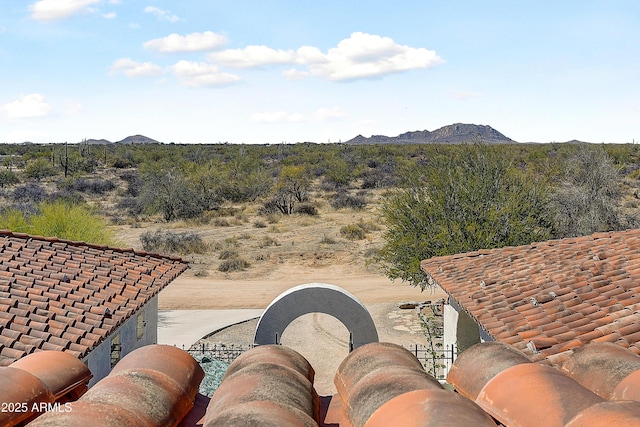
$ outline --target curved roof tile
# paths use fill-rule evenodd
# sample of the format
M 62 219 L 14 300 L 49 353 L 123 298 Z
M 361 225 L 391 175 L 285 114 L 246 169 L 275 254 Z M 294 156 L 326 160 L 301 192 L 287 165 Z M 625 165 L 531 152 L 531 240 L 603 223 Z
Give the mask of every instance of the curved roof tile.
M 488 382 L 501 372 L 513 366 L 526 363 L 531 363 L 531 360 L 523 353 L 511 346 L 500 342 L 488 342 L 471 346 L 459 355 L 453 364 L 447 376 L 447 381 L 454 386 L 460 394 L 472 400 L 476 399 L 481 391 Z
M 595 404 L 600 403 L 603 399 L 563 374 L 556 368 L 534 363 L 524 363 L 509 368 L 498 374 L 486 384 L 477 397 L 476 403 L 492 416 L 505 425 L 526 427 L 549 426 L 562 426 L 583 410 Z
M 614 392 L 619 383 L 632 373 L 640 369 L 640 357 L 622 346 L 611 343 L 592 343 L 579 348 L 575 349 L 572 355 L 568 356 L 562 365 L 562 371 L 582 385 L 605 399 L 611 399 Z
M 496 427 L 494 420 L 477 405 L 470 400 L 450 391 L 433 389 L 431 390 L 417 390 L 402 394 L 388 401 L 376 410 L 363 427 L 387 427 L 391 426 L 414 427 L 438 427 L 442 426 L 455 427 Z

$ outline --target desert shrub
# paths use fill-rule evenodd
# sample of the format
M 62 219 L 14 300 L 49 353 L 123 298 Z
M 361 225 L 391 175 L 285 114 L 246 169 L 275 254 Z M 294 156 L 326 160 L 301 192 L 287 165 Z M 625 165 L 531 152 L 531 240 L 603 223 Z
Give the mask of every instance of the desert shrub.
M 218 259 L 222 260 L 226 260 L 235 258 L 239 257 L 239 253 L 235 250 L 231 249 L 226 249 L 221 251 L 218 257 Z
M 241 257 L 235 257 L 237 258 L 226 259 L 219 265 L 218 270 L 222 272 L 226 272 L 241 271 L 249 267 L 250 267 L 250 263 L 245 259 Z
M 275 239 L 270 236 L 264 236 L 262 240 L 259 244 L 259 247 L 262 248 L 270 246 L 281 246 L 280 242 L 276 239 Z
M 230 225 L 229 221 L 225 218 L 217 217 L 213 219 L 213 225 L 219 227 L 229 227 Z
M 38 181 L 44 178 L 56 175 L 57 171 L 56 170 L 48 159 L 44 158 L 38 158 L 27 163 L 26 167 L 24 172 L 26 177 L 38 180 Z
M 87 206 L 83 204 L 74 204 L 61 200 L 41 202 L 38 206 L 38 213 L 29 217 L 30 226 L 30 233 L 46 236 L 54 236 L 63 239 L 82 241 L 100 244 L 114 244 L 114 239 L 112 233 L 107 227 L 106 221 Z
M 136 197 L 140 195 L 141 190 L 143 186 L 143 182 L 137 170 L 125 170 L 120 174 L 120 178 L 127 183 L 125 194 L 129 196 Z
M 205 254 L 208 250 L 208 246 L 199 234 L 191 232 L 186 232 L 176 233 L 169 231 L 157 230 L 153 233 L 152 231 L 143 233 L 140 238 L 143 249 L 150 252 L 189 254 L 193 253 L 200 254 Z
M 45 189 L 39 184 L 32 182 L 27 182 L 26 184 L 16 187 L 12 193 L 12 197 L 15 201 L 23 203 L 28 202 L 39 203 L 43 201 L 47 198 L 47 193 Z
M 19 179 L 18 178 L 14 172 L 9 170 L 0 170 L 0 188 L 4 188 L 6 186 L 15 184 L 19 183 Z
M 330 203 L 333 208 L 338 209 L 342 208 L 363 209 L 367 204 L 366 200 L 364 197 L 357 195 L 352 195 L 346 192 L 337 192 L 332 198 Z
M 318 211 L 316 207 L 311 204 L 307 203 L 303 203 L 298 205 L 295 209 L 295 213 L 302 214 L 300 215 L 316 216 L 318 215 Z
M 129 215 L 135 217 L 142 214 L 144 211 L 144 207 L 140 201 L 137 197 L 133 197 L 127 196 L 129 197 L 122 197 L 119 201 L 116 206 L 117 209 L 123 210 Z
M 327 244 L 336 244 L 337 242 L 337 240 L 333 238 L 328 236 L 325 234 L 320 241 L 320 243 Z
M 95 194 L 101 195 L 116 188 L 116 185 L 110 180 L 97 179 L 75 178 L 72 183 L 72 187 L 74 190 L 86 193 Z
M 0 210 L 0 229 L 6 230 L 10 230 L 14 232 L 18 232 L 27 233 L 31 231 L 30 226 L 26 218 L 26 215 L 21 210 L 14 208 L 4 208 Z
M 253 225 L 254 225 L 255 228 L 266 228 L 267 226 L 265 222 L 261 220 L 257 219 L 259 220 L 254 221 Z
M 360 240 L 365 239 L 366 235 L 366 231 L 358 224 L 349 224 L 341 227 L 340 231 L 341 235 L 350 240 Z
M 376 166 L 363 172 L 361 176 L 362 180 L 362 184 L 361 188 L 365 189 L 382 188 L 386 188 L 393 187 L 397 184 L 397 180 L 394 174 L 394 169 L 393 165 L 387 163 L 381 166 Z

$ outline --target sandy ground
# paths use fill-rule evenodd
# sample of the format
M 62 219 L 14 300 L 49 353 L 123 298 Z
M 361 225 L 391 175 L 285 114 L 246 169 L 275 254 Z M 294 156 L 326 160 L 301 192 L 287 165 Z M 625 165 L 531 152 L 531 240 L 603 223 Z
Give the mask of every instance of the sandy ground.
M 364 304 L 393 302 L 434 300 L 443 296 L 443 292 L 422 291 L 405 283 L 393 282 L 384 276 L 366 271 L 346 271 L 339 266 L 333 266 L 309 269 L 303 266 L 282 266 L 278 269 L 277 278 L 267 274 L 261 277 L 245 279 L 220 279 L 216 277 L 208 278 L 195 277 L 188 272 L 184 273 L 159 294 L 159 310 L 201 309 L 265 308 L 276 297 L 289 288 L 306 283 L 326 283 L 336 285 L 350 292 Z

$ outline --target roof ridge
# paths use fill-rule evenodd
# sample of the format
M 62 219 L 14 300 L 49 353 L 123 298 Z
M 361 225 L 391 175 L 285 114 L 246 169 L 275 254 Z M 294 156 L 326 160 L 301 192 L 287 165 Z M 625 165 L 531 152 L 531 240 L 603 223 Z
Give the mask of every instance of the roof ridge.
M 133 247 L 125 248 L 121 248 L 104 244 L 100 244 L 81 241 L 75 241 L 66 239 L 62 239 L 54 236 L 47 236 L 33 235 L 26 233 L 14 232 L 7 229 L 0 229 L 0 237 L 13 237 L 27 240 L 27 239 L 57 243 L 61 243 L 73 246 L 83 246 L 95 249 L 108 250 L 123 253 L 132 253 L 141 256 L 146 256 L 180 262 L 187 263 L 184 259 L 176 256 L 134 249 Z

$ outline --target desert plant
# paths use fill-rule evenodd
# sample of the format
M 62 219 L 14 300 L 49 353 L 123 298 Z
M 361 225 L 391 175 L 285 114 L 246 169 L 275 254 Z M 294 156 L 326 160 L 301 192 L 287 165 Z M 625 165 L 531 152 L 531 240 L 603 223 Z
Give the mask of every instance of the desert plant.
M 335 209 L 346 208 L 350 208 L 358 210 L 366 207 L 367 203 L 365 198 L 357 195 L 352 195 L 345 191 L 340 191 L 332 197 L 330 204 Z
M 567 161 L 565 178 L 551 195 L 551 206 L 555 214 L 556 237 L 572 237 L 591 234 L 600 231 L 616 231 L 635 226 L 639 223 L 634 217 L 626 215 L 621 211 L 622 194 L 618 180 L 620 175 L 618 168 L 602 147 L 583 144 L 578 147 L 578 152 Z
M 551 235 L 551 222 L 548 212 L 545 194 L 545 187 L 530 176 L 512 166 L 510 161 L 496 148 L 477 144 L 457 148 L 456 156 L 444 155 L 430 159 L 429 167 L 418 166 L 408 178 L 405 185 L 385 198 L 382 211 L 388 229 L 384 236 L 386 242 L 380 253 L 380 259 L 387 275 L 392 279 L 399 278 L 423 289 L 429 285 L 426 276 L 420 268 L 420 262 L 433 256 L 455 254 L 485 248 L 522 245 L 549 239 Z
M 306 203 L 300 203 L 295 209 L 295 213 L 303 215 L 314 216 L 318 216 L 318 209 L 314 206 L 312 204 Z
M 366 238 L 366 231 L 358 224 L 349 224 L 341 227 L 340 232 L 342 236 L 350 240 L 361 240 Z
M 38 180 L 39 181 L 44 178 L 56 175 L 57 172 L 48 159 L 44 158 L 37 158 L 29 162 L 28 162 L 24 172 L 26 177 Z
M 235 258 L 226 259 L 219 265 L 218 270 L 222 272 L 226 272 L 241 271 L 249 267 L 250 267 L 250 263 L 245 259 L 241 257 L 233 257 Z
M 203 254 L 208 252 L 209 247 L 198 233 L 188 232 L 175 233 L 170 231 L 160 230 L 144 232 L 140 238 L 143 249 L 150 252 L 189 254 Z
M 30 233 L 46 236 L 54 236 L 63 239 L 82 241 L 100 244 L 114 244 L 114 238 L 111 231 L 108 229 L 106 221 L 91 209 L 85 205 L 79 204 L 74 204 L 60 200 L 51 202 L 47 201 L 43 202 L 38 205 L 38 213 L 29 217 L 30 229 Z
M 0 170 L 0 188 L 4 188 L 6 186 L 15 184 L 19 183 L 19 180 L 17 176 L 13 171 L 5 169 L 6 170 Z

